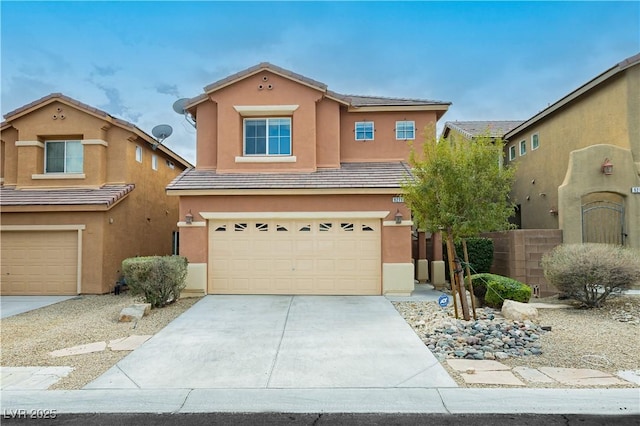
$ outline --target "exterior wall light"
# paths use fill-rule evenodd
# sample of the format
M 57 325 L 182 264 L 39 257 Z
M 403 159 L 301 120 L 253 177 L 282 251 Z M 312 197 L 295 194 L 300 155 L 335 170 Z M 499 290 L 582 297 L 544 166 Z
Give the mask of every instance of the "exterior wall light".
M 397 224 L 401 224 L 403 219 L 403 217 L 401 213 L 400 214 L 399 209 L 397 209 L 397 211 L 394 217 L 395 219 L 395 223 Z
M 190 224 L 189 225 L 193 223 L 193 219 L 194 217 L 190 209 L 189 211 L 185 216 L 185 220 L 186 224 Z
M 608 176 L 613 174 L 613 165 L 607 157 L 602 164 L 601 167 L 601 169 L 602 173 Z

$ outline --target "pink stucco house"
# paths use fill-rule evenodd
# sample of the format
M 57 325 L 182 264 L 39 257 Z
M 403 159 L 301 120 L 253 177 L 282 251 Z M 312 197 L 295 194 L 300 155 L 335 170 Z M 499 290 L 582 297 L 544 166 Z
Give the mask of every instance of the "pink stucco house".
M 187 101 L 186 110 L 197 123 L 197 166 L 182 173 L 167 186 L 167 194 L 179 197 L 180 213 L 180 253 L 189 259 L 188 294 L 291 294 L 370 295 L 410 293 L 414 288 L 415 268 L 412 253 L 412 240 L 418 233 L 414 231 L 410 213 L 402 198 L 401 182 L 410 174 L 407 162 L 412 143 L 419 150 L 426 132 L 435 132 L 435 124 L 447 110 L 451 103 L 426 100 L 344 95 L 330 91 L 324 84 L 268 63 L 262 63 L 204 87 L 204 93 Z

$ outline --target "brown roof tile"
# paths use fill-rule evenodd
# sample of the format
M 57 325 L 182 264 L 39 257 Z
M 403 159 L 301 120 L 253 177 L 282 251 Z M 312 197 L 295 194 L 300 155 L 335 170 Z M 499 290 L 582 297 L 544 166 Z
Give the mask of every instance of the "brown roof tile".
M 268 70 L 314 87 L 332 97 L 354 107 L 379 106 L 427 106 L 440 105 L 444 107 L 451 105 L 451 102 L 447 102 L 422 99 L 398 98 L 352 95 L 345 95 L 334 92 L 327 89 L 327 85 L 299 74 L 272 64 L 267 62 L 263 62 L 217 81 L 204 87 L 205 93 L 192 98 L 188 101 L 186 107 L 191 108 L 207 99 L 206 94 L 228 85 L 245 77 L 253 75 L 263 70 Z
M 65 205 L 103 205 L 108 207 L 124 197 L 135 188 L 135 184 L 128 184 L 124 185 L 106 185 L 98 189 L 77 188 L 59 189 L 40 189 L 16 190 L 15 188 L 3 187 L 0 188 L 0 206 L 13 206 L 56 205 L 60 206 Z
M 352 95 L 342 95 L 343 98 L 348 99 L 350 104 L 355 107 L 374 106 L 411 106 L 434 105 L 448 105 L 452 104 L 449 102 L 421 99 L 401 98 L 383 97 Z
M 326 91 L 327 85 L 318 81 L 309 78 L 304 76 L 277 66 L 267 62 L 263 62 L 261 63 L 224 78 L 206 86 L 204 89 L 207 93 L 215 90 L 220 87 L 223 87 L 232 82 L 254 74 L 263 70 L 269 70 L 275 73 L 286 76 L 292 79 L 297 80 L 311 86 L 317 87 L 319 90 Z
M 448 133 L 447 128 L 458 131 L 459 132 L 470 138 L 487 135 L 491 137 L 500 138 L 513 129 L 523 123 L 523 120 L 511 120 L 509 121 L 462 121 L 446 122 L 445 125 L 444 136 L 446 137 Z
M 387 162 L 385 163 L 343 163 L 340 168 L 332 169 L 320 169 L 314 172 L 298 173 L 219 173 L 209 170 L 188 169 L 170 183 L 166 189 L 170 190 L 193 190 L 244 189 L 317 189 L 340 188 L 400 188 L 403 181 L 410 176 L 410 169 L 406 163 L 398 162 Z

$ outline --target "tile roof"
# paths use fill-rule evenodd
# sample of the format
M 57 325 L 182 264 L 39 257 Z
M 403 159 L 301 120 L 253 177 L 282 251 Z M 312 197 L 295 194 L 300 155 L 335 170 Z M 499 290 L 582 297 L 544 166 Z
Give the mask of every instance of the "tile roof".
M 311 86 L 316 87 L 320 90 L 324 91 L 327 89 L 327 85 L 318 81 L 309 78 L 302 75 L 277 66 L 268 62 L 263 62 L 259 64 L 248 68 L 217 81 L 204 87 L 205 92 L 213 91 L 228 84 L 259 72 L 263 70 L 269 70 L 277 74 L 279 74 L 304 83 Z
M 38 189 L 18 190 L 14 188 L 6 187 L 0 187 L 0 206 L 33 206 L 37 205 L 44 206 L 85 205 L 101 205 L 108 207 L 112 205 L 127 195 L 135 188 L 135 184 L 126 184 L 124 185 L 106 185 L 98 189 L 76 188 L 54 189 Z
M 370 106 L 410 106 L 433 105 L 449 105 L 452 103 L 433 100 L 403 98 L 381 97 L 370 96 L 350 95 L 339 95 L 344 99 L 348 100 L 351 106 L 357 107 Z
M 383 163 L 343 163 L 340 168 L 332 169 L 319 169 L 315 172 L 297 173 L 225 173 L 221 174 L 211 170 L 188 169 L 170 183 L 166 189 L 171 190 L 193 190 L 246 189 L 316 189 L 339 188 L 400 188 L 403 181 L 410 176 L 410 169 L 406 163 L 398 162 L 387 162 Z
M 421 99 L 399 98 L 369 96 L 351 95 L 345 95 L 334 92 L 327 89 L 327 85 L 299 74 L 267 62 L 266 61 L 231 75 L 208 85 L 204 87 L 205 93 L 189 99 L 186 105 L 187 110 L 208 99 L 207 94 L 233 83 L 244 78 L 255 74 L 263 70 L 269 70 L 275 73 L 295 80 L 315 88 L 334 98 L 354 107 L 381 106 L 430 106 L 439 105 L 445 107 L 451 106 L 451 102 L 440 101 Z
M 493 137 L 500 138 L 510 131 L 524 122 L 523 120 L 512 120 L 510 121 L 462 121 L 446 122 L 445 125 L 444 136 L 446 137 L 448 133 L 447 128 L 458 131 L 459 132 L 470 138 L 486 135 L 488 131 L 488 136 Z

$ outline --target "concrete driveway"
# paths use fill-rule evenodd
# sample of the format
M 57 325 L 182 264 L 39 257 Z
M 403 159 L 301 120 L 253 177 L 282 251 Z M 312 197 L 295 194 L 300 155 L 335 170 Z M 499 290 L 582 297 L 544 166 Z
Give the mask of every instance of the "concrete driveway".
M 457 387 L 455 383 L 386 298 L 378 296 L 210 296 L 205 297 L 145 343 L 101 376 L 87 385 L 85 389 L 195 389 L 210 388 L 245 389 L 398 388 L 428 388 Z
M 73 298 L 78 296 L 0 296 L 0 318 L 5 318 L 40 308 L 66 300 Z

